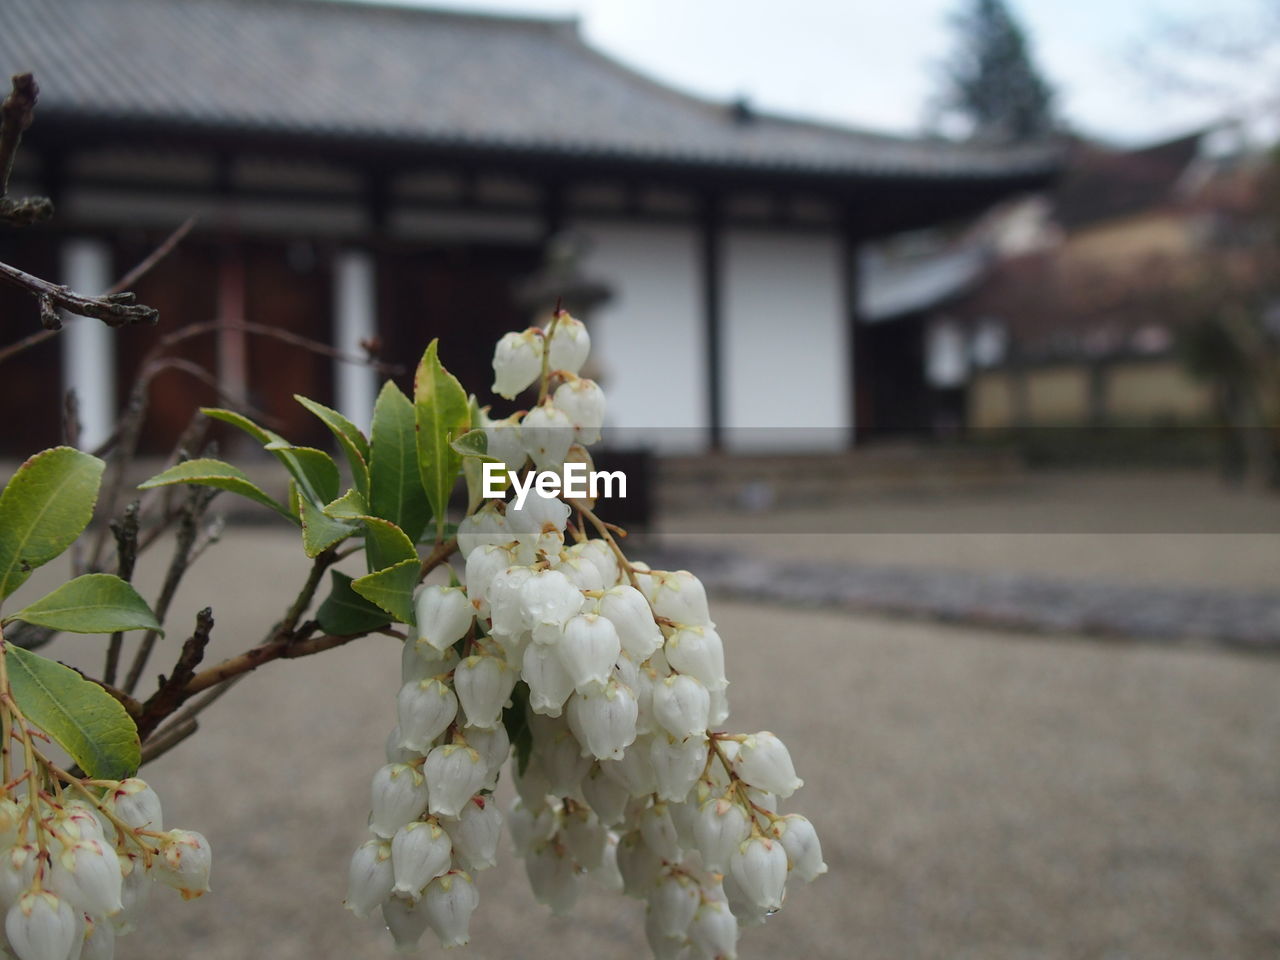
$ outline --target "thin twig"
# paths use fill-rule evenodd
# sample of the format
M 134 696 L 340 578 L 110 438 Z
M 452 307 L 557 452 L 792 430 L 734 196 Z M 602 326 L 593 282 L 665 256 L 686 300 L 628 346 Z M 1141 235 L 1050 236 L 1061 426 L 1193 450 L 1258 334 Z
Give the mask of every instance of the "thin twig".
M 214 623 L 211 609 L 206 607 L 197 614 L 195 630 L 183 645 L 178 659 L 168 677 L 162 679 L 156 692 L 143 704 L 142 713 L 137 722 L 139 736 L 144 740 L 169 716 L 183 703 L 185 687 L 195 675 L 196 668 L 202 660 Z
M 170 726 L 163 734 L 149 741 L 143 745 L 141 753 L 141 764 L 145 764 L 158 758 L 184 741 L 198 730 L 198 721 L 190 720 L 186 724 Z
M 0 278 L 27 291 L 42 301 L 41 308 L 47 317 L 48 307 L 58 307 L 76 315 L 98 319 L 112 328 L 138 324 L 156 324 L 159 312 L 151 307 L 137 303 L 135 294 L 128 292 L 114 293 L 98 298 L 77 294 L 64 285 L 59 285 L 35 276 L 0 261 Z
M 443 563 L 458 549 L 456 537 L 437 545 L 423 562 L 419 572 L 418 581 L 423 580 L 430 572 Z
M 0 104 L 0 219 L 16 225 L 27 225 L 47 218 L 52 212 L 52 203 L 45 197 L 36 197 L 15 201 L 7 197 L 9 181 L 22 136 L 32 123 L 39 90 L 32 73 L 13 75 L 11 82 L 11 91 Z
M 120 519 L 111 521 L 110 528 L 115 538 L 117 547 L 117 576 L 127 582 L 131 581 L 138 553 L 139 513 L 140 501 L 134 500 L 127 505 Z M 108 647 L 103 679 L 105 684 L 115 684 L 123 638 L 123 632 L 117 632 L 111 635 Z
M 117 281 L 106 293 L 111 294 L 120 293 L 133 287 L 160 262 L 165 259 L 196 225 L 198 219 L 193 216 L 187 219 L 177 228 L 155 249 Z

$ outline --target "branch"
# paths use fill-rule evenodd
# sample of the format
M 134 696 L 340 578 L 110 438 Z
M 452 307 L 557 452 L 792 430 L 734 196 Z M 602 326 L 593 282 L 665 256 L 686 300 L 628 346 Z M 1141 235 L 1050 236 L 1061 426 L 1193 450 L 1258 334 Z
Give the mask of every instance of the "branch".
M 138 553 L 139 511 L 140 501 L 134 500 L 126 506 L 121 519 L 110 521 L 110 529 L 115 538 L 117 547 L 117 576 L 127 582 L 131 581 Z M 116 632 L 110 637 L 103 677 L 104 684 L 115 684 L 123 639 L 123 632 Z
M 214 622 L 211 609 L 206 607 L 197 614 L 195 631 L 184 643 L 179 657 L 168 678 L 162 678 L 157 691 L 142 705 L 142 713 L 137 722 L 139 736 L 144 739 L 181 705 L 185 698 L 185 689 L 195 675 L 195 670 L 203 658 Z
M 420 569 L 418 580 L 423 580 L 434 569 L 446 561 L 458 548 L 456 537 L 451 539 L 437 545 L 423 562 Z
M 0 261 L 0 278 L 26 290 L 38 299 L 40 304 L 42 323 L 48 330 L 56 331 L 62 325 L 53 308 L 61 308 L 73 314 L 97 319 L 114 328 L 137 324 L 156 324 L 159 312 L 154 308 L 136 303 L 136 296 L 129 292 L 110 293 L 100 298 L 87 297 L 73 292 L 67 286 L 54 284 Z
M 22 135 L 31 126 L 39 90 L 31 73 L 12 76 L 12 90 L 0 105 L 0 219 L 16 225 L 28 225 L 47 218 L 52 214 L 52 203 L 45 197 L 36 197 L 15 201 L 7 197 L 8 184 Z

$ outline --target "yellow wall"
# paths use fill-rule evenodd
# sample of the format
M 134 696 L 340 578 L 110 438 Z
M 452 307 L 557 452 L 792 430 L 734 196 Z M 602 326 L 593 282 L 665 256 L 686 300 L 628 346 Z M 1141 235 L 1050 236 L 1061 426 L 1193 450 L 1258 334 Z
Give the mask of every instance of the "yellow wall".
M 1197 420 L 1207 417 L 1211 411 L 1211 391 L 1207 385 L 1189 377 L 1175 360 L 1162 360 L 1116 366 L 1110 371 L 1107 386 L 1107 408 L 1111 417 L 1121 420 L 1139 420 L 1162 419 Z
M 968 397 L 968 425 L 974 429 L 1001 429 L 1011 425 L 1014 418 L 1012 379 L 1007 373 L 991 371 L 978 374 L 970 383 Z
M 1032 370 L 1028 372 L 1026 381 L 1028 416 L 1033 425 L 1081 423 L 1087 419 L 1088 409 L 1088 373 L 1083 366 L 1071 365 Z

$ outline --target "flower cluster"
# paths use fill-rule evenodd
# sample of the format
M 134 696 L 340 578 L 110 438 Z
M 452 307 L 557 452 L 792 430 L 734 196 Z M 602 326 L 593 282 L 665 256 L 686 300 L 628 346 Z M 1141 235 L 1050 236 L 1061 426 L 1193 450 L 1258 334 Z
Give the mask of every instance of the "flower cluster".
M 755 924 L 780 908 L 791 880 L 810 881 L 826 870 L 816 832 L 804 816 L 778 813 L 778 804 L 801 786 L 785 744 L 770 732 L 736 735 L 720 731 L 729 714 L 724 652 L 701 582 L 687 571 L 660 571 L 627 560 L 610 529 L 584 501 L 568 503 L 534 490 L 520 504 L 491 501 L 459 523 L 460 585 L 426 585 L 416 597 L 417 636 L 405 642 L 397 725 L 387 743 L 387 764 L 374 775 L 369 839 L 351 859 L 347 905 L 360 916 L 379 906 L 398 946 L 412 946 L 429 925 L 446 947 L 467 942 L 469 921 L 478 899 L 470 873 L 494 864 L 502 819 L 490 795 L 515 739 L 527 741 L 511 764 L 518 797 L 509 815 L 510 830 L 536 898 L 559 914 L 573 907 L 587 875 L 647 903 L 646 932 L 655 957 L 733 958 L 740 926 Z M 532 410 L 486 424 L 488 453 L 513 469 L 561 470 L 565 462 L 590 462 L 585 447 L 599 438 L 605 399 L 598 385 L 578 376 L 590 344 L 583 324 L 560 312 L 549 327 L 504 335 L 494 356 L 495 391 L 511 398 L 541 379 L 539 402 Z
M 156 882 L 177 889 L 186 900 L 208 891 L 210 844 L 200 833 L 177 829 L 164 831 L 160 801 L 152 788 L 136 777 L 119 781 L 79 780 L 38 759 L 19 780 L 29 789 L 20 799 L 17 783 L 0 798 L 0 907 L 4 912 L 4 946 L 18 960 L 106 960 L 113 957 L 116 937 L 130 932 L 144 911 Z

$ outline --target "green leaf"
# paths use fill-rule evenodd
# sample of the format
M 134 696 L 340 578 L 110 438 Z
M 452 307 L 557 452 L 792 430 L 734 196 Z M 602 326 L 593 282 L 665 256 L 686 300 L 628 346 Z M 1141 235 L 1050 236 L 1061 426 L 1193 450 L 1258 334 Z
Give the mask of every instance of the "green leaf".
M 482 429 L 471 429 L 452 440 L 450 445 L 454 451 L 463 457 L 472 457 L 497 462 L 501 462 L 498 458 L 487 455 L 487 432 Z
M 63 584 L 45 596 L 7 618 L 25 621 L 32 624 L 75 633 L 108 633 L 138 629 L 160 629 L 160 625 L 146 602 L 129 583 L 111 574 L 98 573 L 80 576 Z
M 315 448 L 294 446 L 283 440 L 267 443 L 264 449 L 278 456 L 298 483 L 301 493 L 319 507 L 331 502 L 338 497 L 341 487 L 339 471 L 333 459 L 326 453 Z
M 410 559 L 418 561 L 418 555 L 415 545 L 401 529 L 390 522 L 377 517 L 363 517 L 366 527 L 366 556 L 371 572 L 383 569 Z
M 226 409 L 201 407 L 200 412 L 211 418 L 236 427 L 251 436 L 263 445 L 276 441 L 283 440 L 280 436 L 258 425 L 248 418 L 238 413 Z
M 526 770 L 532 749 L 532 731 L 528 721 L 528 687 L 524 681 L 520 681 L 512 688 L 511 705 L 503 709 L 503 723 L 515 752 L 518 774 L 522 776 Z
M 369 500 L 372 513 L 397 525 L 414 541 L 418 540 L 430 518 L 430 508 L 418 472 L 414 404 L 389 380 L 384 386 L 375 404 L 370 455 L 370 491 Z
M 182 462 L 138 485 L 138 489 L 146 490 L 158 487 L 185 483 L 218 488 L 240 495 L 272 509 L 296 523 L 298 519 L 285 507 L 253 483 L 243 471 L 232 465 L 216 459 L 201 458 Z
M 323 509 L 325 514 L 334 519 L 361 519 L 370 514 L 366 498 L 354 489 L 350 489 L 341 497 L 326 505 Z
M 306 397 L 294 394 L 295 400 L 324 423 L 330 429 L 346 457 L 351 470 L 355 488 L 367 498 L 369 486 L 369 444 L 363 433 L 349 420 L 336 411 Z
M 310 500 L 303 499 L 301 505 L 304 552 L 310 558 L 314 558 L 325 550 L 350 536 L 356 529 L 355 525 L 341 520 L 331 518 Z
M 441 539 L 450 494 L 462 465 L 462 455 L 451 446 L 452 442 L 468 431 L 471 423 L 471 414 L 467 394 L 454 376 L 446 371 L 438 357 L 438 340 L 433 339 L 424 353 L 416 372 L 414 382 L 414 400 L 418 466 L 422 484 L 435 517 L 437 526 L 437 539 Z
M 316 617 L 322 629 L 327 633 L 341 636 L 363 633 L 386 626 L 391 620 L 387 613 L 352 590 L 352 578 L 336 570 L 331 572 L 332 584 L 330 594 L 319 607 Z
M 140 744 L 136 726 L 122 705 L 98 685 L 86 680 L 70 668 L 26 650 L 5 644 L 5 658 L 8 677 L 13 696 L 26 717 L 61 745 L 90 778 L 117 780 L 133 776 L 141 762 Z
M 416 557 L 401 562 L 352 581 L 352 589 L 358 594 L 392 615 L 397 621 L 411 625 L 415 623 L 413 596 L 418 579 L 419 563 Z
M 91 520 L 104 465 L 101 460 L 70 447 L 56 447 L 37 454 L 21 465 L 0 495 L 0 601 L 28 579 L 32 570 L 54 559 L 73 543 Z

